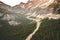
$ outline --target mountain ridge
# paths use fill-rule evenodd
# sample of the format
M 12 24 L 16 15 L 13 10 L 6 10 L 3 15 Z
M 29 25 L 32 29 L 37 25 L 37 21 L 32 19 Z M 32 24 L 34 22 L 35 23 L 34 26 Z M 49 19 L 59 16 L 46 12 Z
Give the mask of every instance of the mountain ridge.
M 26 3 L 21 2 L 21 3 L 15 6 L 16 7 L 19 8 L 20 6 L 21 8 L 31 8 L 32 9 L 33 8 L 41 7 L 42 6 L 42 7 L 46 5 L 48 5 L 48 6 L 54 3 L 55 0 L 51 1 L 50 0 L 44 0 L 42 1 L 42 0 L 38 0 L 38 1 L 37 0 L 28 0 L 28 2 Z M 46 4 L 44 5 L 44 4 Z M 49 2 L 49 3 L 48 2 Z M 43 5 L 43 6 L 42 5 Z

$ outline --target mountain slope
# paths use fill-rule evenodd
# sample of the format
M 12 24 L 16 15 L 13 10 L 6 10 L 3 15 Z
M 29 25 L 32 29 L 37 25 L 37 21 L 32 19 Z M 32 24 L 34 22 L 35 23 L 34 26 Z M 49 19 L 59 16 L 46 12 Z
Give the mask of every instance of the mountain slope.
M 26 3 L 22 3 L 14 7 L 10 7 L 5 4 L 1 2 L 0 3 L 1 3 L 0 6 L 1 6 L 0 9 L 0 40 L 60 40 L 60 36 L 59 38 L 60 34 L 59 27 L 60 29 L 59 25 L 60 27 L 59 23 L 60 25 L 60 14 L 57 13 L 60 13 L 59 11 L 60 11 L 60 4 L 58 3 L 52 6 L 52 3 L 55 3 L 53 1 L 55 0 L 48 1 L 50 0 L 42 0 L 44 1 L 40 0 L 36 1 L 38 0 L 30 0 L 25 4 Z M 59 6 L 56 7 L 57 4 L 59 4 Z M 49 5 L 46 4 L 47 2 L 48 4 Z M 5 5 L 2 5 L 3 4 Z M 49 19 L 46 19 L 47 18 Z

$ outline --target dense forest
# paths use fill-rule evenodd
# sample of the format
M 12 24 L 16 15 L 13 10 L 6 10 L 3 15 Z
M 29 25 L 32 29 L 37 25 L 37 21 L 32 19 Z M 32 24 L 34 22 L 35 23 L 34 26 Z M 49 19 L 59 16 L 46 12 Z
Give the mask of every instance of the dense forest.
M 42 21 L 41 26 L 37 32 L 33 37 L 32 40 L 60 40 L 60 19 L 55 20 L 53 19 L 49 20 L 48 18 L 43 20 Z

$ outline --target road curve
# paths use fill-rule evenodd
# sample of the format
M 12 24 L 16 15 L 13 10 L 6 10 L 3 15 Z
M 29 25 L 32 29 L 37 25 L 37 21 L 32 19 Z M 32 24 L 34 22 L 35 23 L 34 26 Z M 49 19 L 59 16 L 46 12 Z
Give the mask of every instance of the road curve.
M 40 26 L 41 22 L 38 20 L 33 20 L 36 21 L 37 25 L 36 23 L 36 29 L 24 40 L 31 40 L 32 36 L 37 32 Z

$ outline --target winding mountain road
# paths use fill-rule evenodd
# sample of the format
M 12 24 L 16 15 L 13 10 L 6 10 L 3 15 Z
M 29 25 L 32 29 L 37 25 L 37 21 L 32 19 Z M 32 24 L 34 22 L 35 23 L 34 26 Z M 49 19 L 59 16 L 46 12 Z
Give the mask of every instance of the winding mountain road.
M 31 39 L 39 29 L 40 25 L 42 21 L 40 21 L 46 18 L 49 18 L 49 20 L 52 19 L 59 19 L 60 18 L 60 14 L 55 14 L 49 13 L 47 14 L 39 15 L 35 18 L 37 19 L 32 18 L 31 19 L 29 15 L 27 18 L 27 19 L 35 21 L 37 24 L 36 23 L 36 28 L 30 35 L 29 34 L 25 40 L 31 40 Z
M 41 20 L 36 20 L 38 19 L 34 20 L 34 22 L 35 20 L 37 24 L 36 25 L 36 29 L 25 39 L 27 40 L 31 40 L 32 36 L 37 32 L 40 26 L 41 22 L 38 22 Z
M 59 19 L 60 18 L 60 14 L 57 14 L 49 13 L 47 14 L 37 15 L 36 18 L 37 19 L 31 18 L 30 19 L 31 15 L 26 17 L 28 18 L 27 19 L 35 21 L 37 24 L 36 25 L 36 29 L 30 34 L 29 34 L 25 40 L 31 40 L 31 39 L 39 29 L 40 25 L 42 21 L 40 21 L 46 18 L 49 18 L 49 20 L 52 19 Z M 40 5 L 41 8 L 46 8 L 54 2 L 56 0 L 49 0 L 49 1 Z M 32 15 L 32 16 L 36 17 L 33 15 Z

